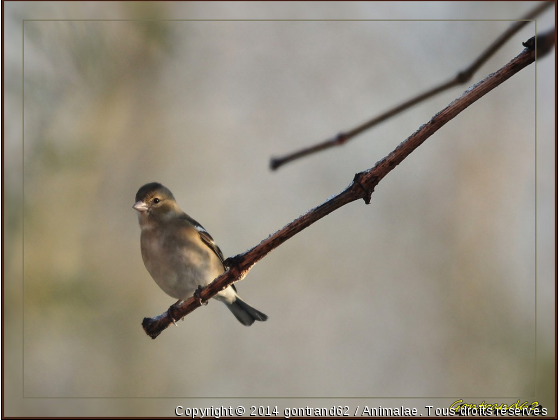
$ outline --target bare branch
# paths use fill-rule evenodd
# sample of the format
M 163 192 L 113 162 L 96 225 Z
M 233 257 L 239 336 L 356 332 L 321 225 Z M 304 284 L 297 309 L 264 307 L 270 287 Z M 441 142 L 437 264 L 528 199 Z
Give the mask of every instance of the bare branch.
M 201 306 L 220 291 L 237 281 L 242 280 L 254 265 L 274 249 L 307 227 L 339 208 L 351 202 L 362 199 L 368 204 L 375 187 L 383 178 L 428 138 L 448 122 L 473 103 L 521 70 L 535 61 L 536 54 L 541 57 L 551 50 L 555 42 L 555 30 L 553 29 L 538 39 L 536 52 L 534 38 L 524 43 L 526 47 L 519 55 L 499 70 L 470 88 L 404 141 L 393 151 L 370 169 L 356 174 L 352 182 L 345 190 L 287 225 L 248 251 L 225 260 L 229 269 L 210 284 L 197 292 L 194 296 L 178 305 L 173 305 L 163 314 L 154 318 L 144 318 L 142 325 L 148 335 L 155 339 L 175 319 L 179 319 Z
M 477 70 L 501 48 L 509 39 L 529 22 L 555 3 L 548 1 L 540 4 L 518 21 L 513 24 L 475 59 L 473 63 L 463 70 L 458 72 L 455 77 L 432 88 L 396 106 L 368 121 L 348 131 L 340 133 L 332 138 L 281 157 L 271 158 L 270 163 L 270 169 L 275 170 L 287 163 L 298 159 L 333 147 L 342 145 L 363 132 L 396 115 L 415 105 L 451 88 L 465 83 L 469 81 Z

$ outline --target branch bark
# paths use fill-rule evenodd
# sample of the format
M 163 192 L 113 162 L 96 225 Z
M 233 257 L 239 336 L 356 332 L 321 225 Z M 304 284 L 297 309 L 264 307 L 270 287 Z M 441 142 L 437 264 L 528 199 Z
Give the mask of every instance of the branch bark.
M 148 335 L 155 338 L 176 319 L 180 319 L 204 304 L 217 293 L 235 282 L 243 279 L 254 265 L 274 249 L 307 227 L 339 208 L 351 202 L 362 199 L 368 204 L 375 187 L 383 178 L 435 132 L 469 106 L 515 74 L 535 61 L 536 54 L 541 57 L 550 51 L 555 43 L 555 29 L 552 30 L 539 37 L 537 42 L 532 38 L 523 44 L 526 48 L 515 58 L 496 72 L 470 88 L 405 140 L 371 169 L 356 174 L 351 184 L 343 191 L 290 223 L 251 249 L 226 260 L 229 269 L 210 284 L 197 292 L 194 296 L 177 305 L 173 305 L 162 315 L 152 318 L 144 318 L 142 325 Z
M 398 105 L 362 124 L 348 131 L 340 133 L 332 138 L 281 157 L 273 157 L 270 161 L 270 169 L 275 170 L 287 163 L 298 159 L 333 147 L 342 145 L 363 132 L 396 115 L 419 103 L 424 101 L 440 93 L 469 81 L 477 70 L 485 63 L 515 34 L 529 22 L 555 3 L 546 1 L 540 4 L 519 20 L 512 25 L 477 57 L 472 64 L 463 70 L 459 71 L 455 77 L 432 88 Z

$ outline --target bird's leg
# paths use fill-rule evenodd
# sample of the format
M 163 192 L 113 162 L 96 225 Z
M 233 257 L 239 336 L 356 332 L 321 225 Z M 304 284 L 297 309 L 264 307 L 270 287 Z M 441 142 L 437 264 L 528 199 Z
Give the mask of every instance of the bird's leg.
M 208 301 L 204 301 L 201 296 L 201 291 L 203 288 L 203 286 L 199 285 L 198 286 L 194 293 L 194 297 L 198 300 L 201 305 L 207 305 L 208 303 Z

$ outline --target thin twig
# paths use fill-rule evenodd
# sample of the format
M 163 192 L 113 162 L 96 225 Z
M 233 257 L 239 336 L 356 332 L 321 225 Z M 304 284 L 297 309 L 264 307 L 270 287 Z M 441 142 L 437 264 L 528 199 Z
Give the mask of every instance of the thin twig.
M 270 161 L 270 169 L 275 170 L 287 163 L 311 154 L 337 146 L 342 145 L 363 132 L 396 115 L 419 103 L 451 88 L 468 82 L 479 68 L 506 43 L 509 39 L 529 22 L 555 3 L 548 1 L 540 4 L 518 21 L 513 24 L 475 59 L 473 63 L 463 70 L 458 72 L 456 76 L 450 80 L 442 83 L 402 103 L 366 122 L 348 131 L 340 133 L 332 138 L 281 157 L 273 157 Z
M 535 43 L 533 38 L 525 43 L 526 48 L 515 58 L 499 70 L 469 89 L 404 141 L 393 151 L 369 170 L 356 174 L 351 184 L 342 192 L 287 225 L 248 251 L 225 260 L 229 269 L 209 285 L 197 291 L 197 295 L 177 305 L 173 305 L 163 314 L 154 318 L 144 318 L 142 325 L 148 335 L 155 339 L 175 319 L 179 319 L 201 306 L 220 291 L 237 281 L 242 280 L 253 266 L 270 252 L 296 234 L 337 209 L 351 202 L 362 199 L 368 204 L 375 187 L 383 178 L 428 138 L 448 122 L 473 103 L 521 70 L 535 61 L 536 52 L 540 58 L 550 51 L 555 42 L 555 29 L 538 38 L 537 51 L 535 51 Z

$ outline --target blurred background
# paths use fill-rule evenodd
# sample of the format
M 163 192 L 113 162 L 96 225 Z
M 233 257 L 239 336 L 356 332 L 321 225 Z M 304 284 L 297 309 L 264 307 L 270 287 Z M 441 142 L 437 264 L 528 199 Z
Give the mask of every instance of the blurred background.
M 537 400 L 554 413 L 554 55 L 543 58 L 477 102 L 429 139 L 380 183 L 369 206 L 357 202 L 347 205 L 294 237 L 261 261 L 237 287 L 242 297 L 271 318 L 248 329 L 240 325 L 223 305 L 213 300 L 152 341 L 141 328 L 142 317 L 159 315 L 175 302 L 158 288 L 142 265 L 138 221 L 132 206 L 138 187 L 155 180 L 172 189 L 181 207 L 206 227 L 228 257 L 243 252 L 303 213 L 344 189 L 356 173 L 369 168 L 470 86 L 501 67 L 522 50 L 521 42 L 555 24 L 552 9 L 524 28 L 482 68 L 468 85 L 453 89 L 374 128 L 345 145 L 269 171 L 268 160 L 335 135 L 458 73 L 517 19 L 536 5 L 532 2 L 197 3 L 193 2 L 6 2 L 5 7 L 5 259 L 4 306 L 7 415 L 173 415 L 174 407 L 242 404 L 328 405 L 447 406 L 459 398 L 472 403 Z M 325 21 L 249 21 L 245 19 L 332 19 Z M 378 19 L 374 21 L 346 21 L 338 19 Z

